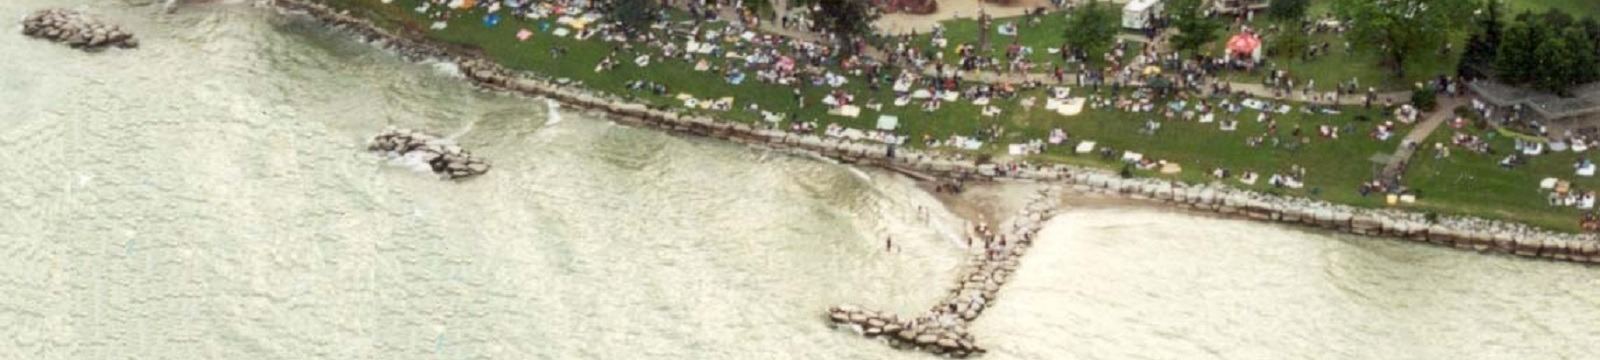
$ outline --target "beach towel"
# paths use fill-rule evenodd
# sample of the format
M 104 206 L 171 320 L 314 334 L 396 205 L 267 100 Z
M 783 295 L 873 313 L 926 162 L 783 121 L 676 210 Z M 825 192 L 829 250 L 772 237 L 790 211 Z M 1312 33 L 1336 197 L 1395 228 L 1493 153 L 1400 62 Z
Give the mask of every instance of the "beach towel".
M 891 131 L 897 128 L 899 123 L 899 120 L 897 116 L 889 115 L 881 115 L 878 119 L 876 124 L 876 128 L 882 130 Z
M 845 105 L 837 108 L 829 112 L 835 115 L 853 118 L 859 117 L 861 110 L 858 106 L 852 105 Z
M 1057 113 L 1066 116 L 1074 116 L 1081 113 L 1086 103 L 1086 99 L 1081 97 L 1077 97 L 1068 99 L 1060 104 L 1060 106 L 1056 109 Z

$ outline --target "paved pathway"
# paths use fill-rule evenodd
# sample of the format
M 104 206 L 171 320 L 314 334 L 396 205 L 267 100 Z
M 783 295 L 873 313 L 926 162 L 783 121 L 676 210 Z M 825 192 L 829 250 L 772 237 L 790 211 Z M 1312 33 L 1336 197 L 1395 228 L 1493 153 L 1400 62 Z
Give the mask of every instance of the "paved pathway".
M 1456 108 L 1464 105 L 1468 102 L 1468 98 L 1462 97 L 1440 97 L 1436 110 L 1415 126 L 1402 140 L 1399 146 L 1384 169 L 1383 176 L 1390 177 L 1398 175 L 1404 170 L 1405 166 L 1418 148 L 1424 147 L 1428 145 L 1423 143 L 1439 125 L 1453 116 Z M 1409 147 L 1408 144 L 1417 144 Z

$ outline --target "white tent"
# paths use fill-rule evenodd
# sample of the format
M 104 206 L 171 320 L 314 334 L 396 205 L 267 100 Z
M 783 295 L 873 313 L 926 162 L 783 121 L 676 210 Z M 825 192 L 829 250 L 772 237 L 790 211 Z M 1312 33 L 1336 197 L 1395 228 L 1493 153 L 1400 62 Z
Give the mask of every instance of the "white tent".
M 1124 5 L 1122 20 L 1122 25 L 1124 28 L 1141 29 L 1147 26 L 1152 18 L 1162 13 L 1164 8 L 1160 0 L 1132 0 Z

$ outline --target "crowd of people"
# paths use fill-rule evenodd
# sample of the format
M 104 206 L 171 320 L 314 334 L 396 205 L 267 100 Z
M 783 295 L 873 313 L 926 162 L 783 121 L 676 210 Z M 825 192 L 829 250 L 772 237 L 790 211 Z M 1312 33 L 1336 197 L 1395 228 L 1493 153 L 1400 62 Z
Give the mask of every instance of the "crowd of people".
M 497 26 L 500 16 L 534 21 L 537 26 L 517 35 L 522 40 L 551 35 L 608 42 L 614 50 L 593 66 L 596 72 L 614 71 L 620 66 L 684 66 L 736 85 L 748 82 L 789 88 L 795 107 L 823 106 L 834 116 L 857 117 L 863 108 L 880 112 L 889 107 L 905 107 L 938 117 L 951 102 L 972 103 L 987 117 L 1001 117 L 1002 101 L 1033 108 L 1039 100 L 1024 93 L 1031 89 L 1074 86 L 1086 92 L 1078 96 L 1088 109 L 1135 114 L 1140 120 L 1139 133 L 1155 136 L 1166 122 L 1214 123 L 1219 133 L 1250 131 L 1241 146 L 1263 150 L 1292 149 L 1318 141 L 1339 141 L 1346 138 L 1391 141 L 1422 115 L 1419 109 L 1378 100 L 1377 89 L 1354 78 L 1333 84 L 1333 90 L 1319 89 L 1315 80 L 1272 65 L 1234 57 L 1182 56 L 1157 44 L 1118 40 L 1102 54 L 1090 54 L 1068 45 L 1038 49 L 1020 42 L 1020 32 L 1043 31 L 1008 19 L 997 23 L 992 46 L 981 46 L 976 39 L 956 39 L 940 26 L 925 38 L 914 33 L 890 37 L 870 47 L 863 42 L 838 43 L 825 33 L 817 41 L 760 31 L 761 17 L 732 1 L 669 2 L 691 14 L 683 21 L 668 22 L 664 11 L 652 30 L 630 35 L 601 15 L 610 11 L 603 2 L 581 0 L 425 0 L 413 9 L 434 21 L 430 28 L 443 29 L 460 9 L 482 9 L 484 26 Z M 776 112 L 775 99 L 703 98 L 658 80 L 631 79 L 625 89 L 652 97 L 685 97 L 684 105 L 714 111 L 751 111 L 776 127 L 790 131 L 895 143 L 906 140 L 892 128 L 849 129 L 836 122 Z M 1524 117 L 1525 109 L 1498 109 L 1473 101 L 1478 120 L 1462 117 L 1448 122 L 1457 132 L 1448 143 L 1432 143 L 1435 158 L 1447 158 L 1452 148 L 1498 157 L 1503 168 L 1516 169 L 1549 149 L 1546 143 L 1514 141 L 1508 149 L 1494 149 L 1493 132 L 1465 132 L 1470 127 L 1495 126 L 1548 136 L 1545 125 Z M 1001 126 L 993 124 L 946 135 L 922 134 L 921 145 L 931 148 L 974 149 L 1011 139 L 1013 154 L 1037 154 L 1052 146 L 1084 141 L 1057 127 L 1044 137 L 1017 140 Z M 1279 102 L 1296 100 L 1307 102 L 1332 102 L 1359 97 L 1364 106 L 1391 109 L 1392 118 L 1373 123 L 1367 137 L 1360 136 L 1354 123 L 1316 120 L 1323 115 L 1339 115 L 1337 108 Z M 1305 186 L 1306 168 L 1295 166 L 1261 172 L 1214 169 L 1213 177 L 1290 188 Z M 1259 73 L 1270 96 L 1249 96 L 1221 75 L 1242 70 Z M 1600 135 L 1591 129 L 1565 129 L 1558 141 L 1575 151 L 1600 145 Z M 1262 28 L 1265 35 L 1288 31 L 1341 34 L 1348 28 L 1340 20 L 1325 16 L 1299 29 Z M 813 9 L 781 12 L 775 23 L 783 28 L 814 31 Z M 1443 76 L 1418 84 L 1446 95 L 1465 92 L 1458 79 Z M 1350 45 L 1318 40 L 1301 53 L 1308 59 L 1348 49 Z M 1363 192 L 1398 191 L 1398 184 L 1379 180 L 1360 186 Z M 1170 162 L 1143 157 L 1129 162 L 1132 167 L 1156 169 Z M 1573 191 L 1551 204 L 1585 203 L 1582 192 Z M 1114 150 L 1103 146 L 1093 150 L 1113 156 L 1136 149 Z M 1257 31 L 1240 21 L 1230 31 Z M 1284 122 L 1294 110 L 1306 114 L 1297 121 Z M 552 58 L 565 57 L 565 48 L 551 48 Z M 1021 21 L 1034 25 L 1041 11 Z M 1069 97 L 1047 94 L 1046 99 L 1064 101 Z M 1592 169 L 1595 165 L 1579 162 L 1575 169 Z

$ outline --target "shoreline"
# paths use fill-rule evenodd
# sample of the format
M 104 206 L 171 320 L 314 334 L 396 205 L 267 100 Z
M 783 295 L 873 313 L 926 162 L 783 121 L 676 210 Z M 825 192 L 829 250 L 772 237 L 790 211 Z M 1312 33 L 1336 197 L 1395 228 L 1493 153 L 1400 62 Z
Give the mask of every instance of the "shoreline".
M 843 163 L 872 166 L 906 175 L 923 182 L 943 180 L 1045 182 L 1063 185 L 1063 193 L 1095 194 L 1157 206 L 1277 223 L 1316 227 L 1339 232 L 1410 240 L 1481 252 L 1494 251 L 1529 257 L 1584 263 L 1600 263 L 1600 243 L 1593 234 L 1558 233 L 1508 221 L 1445 216 L 1431 221 L 1422 213 L 1386 208 L 1368 209 L 1301 198 L 1274 195 L 1213 184 L 1193 185 L 1151 178 L 1122 179 L 1109 170 L 1056 164 L 1007 169 L 995 164 L 980 164 L 970 159 L 954 159 L 930 155 L 917 150 L 897 148 L 891 154 L 885 146 L 754 127 L 748 124 L 718 120 L 707 116 L 682 114 L 612 97 L 596 95 L 585 89 L 521 76 L 468 50 L 428 38 L 425 34 L 393 34 L 370 21 L 310 0 L 268 0 L 268 5 L 279 10 L 303 14 L 383 48 L 391 49 L 410 59 L 441 59 L 458 64 L 464 79 L 482 88 L 552 99 L 579 110 L 596 111 L 621 124 L 654 128 L 671 133 L 707 137 L 736 143 L 834 159 Z

